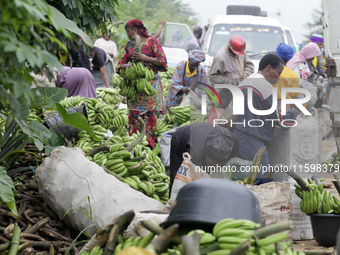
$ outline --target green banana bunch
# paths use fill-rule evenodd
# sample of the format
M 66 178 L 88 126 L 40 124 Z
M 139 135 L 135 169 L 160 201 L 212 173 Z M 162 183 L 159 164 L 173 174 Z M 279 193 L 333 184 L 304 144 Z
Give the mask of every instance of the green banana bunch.
M 169 123 L 173 124 L 173 123 L 177 122 L 180 124 L 190 121 L 190 113 L 191 111 L 190 106 L 177 106 L 170 108 L 170 109 L 165 116 L 165 120 Z
M 78 95 L 79 96 L 75 96 L 67 97 L 61 101 L 59 102 L 64 108 L 68 108 L 77 107 L 83 104 L 86 100 L 86 98 L 82 96 Z
M 28 123 L 32 121 L 35 121 L 40 123 L 43 122 L 43 119 L 39 117 L 39 116 L 36 110 L 34 109 L 32 110 L 30 110 L 28 118 L 26 120 L 27 124 Z
M 113 88 L 98 88 L 96 89 L 97 97 L 103 98 L 103 99 L 107 104 L 112 105 L 120 104 L 121 100 L 120 101 L 120 96 L 119 91 Z
M 162 119 L 157 120 L 155 128 L 155 133 L 158 138 L 160 138 L 162 133 L 166 132 L 172 129 L 173 127 L 173 125 L 172 124 L 168 124 L 166 120 L 164 119 L 166 118 L 162 118 Z
M 82 255 L 103 255 L 104 250 L 98 246 L 94 246 L 96 247 L 93 247 L 90 253 L 86 252 L 84 252 L 84 251 L 79 254 Z
M 295 185 L 296 189 L 295 190 L 296 195 L 301 198 L 300 207 L 301 211 L 307 214 L 317 213 L 318 214 L 332 214 L 330 213 L 340 214 L 340 203 L 338 199 L 330 194 L 329 190 L 324 191 L 322 184 L 316 185 L 315 181 L 308 179 L 308 182 L 304 180 L 309 190 L 307 191 L 302 189 L 299 185 Z
M 121 71 L 120 75 L 125 79 L 118 84 L 120 91 L 120 95 L 125 96 L 132 102 L 136 101 L 137 97 L 141 92 L 148 96 L 152 96 L 156 95 L 156 90 L 151 87 L 150 81 L 154 79 L 154 75 L 153 71 L 146 67 L 140 62 L 136 63 L 133 63 L 131 67 Z

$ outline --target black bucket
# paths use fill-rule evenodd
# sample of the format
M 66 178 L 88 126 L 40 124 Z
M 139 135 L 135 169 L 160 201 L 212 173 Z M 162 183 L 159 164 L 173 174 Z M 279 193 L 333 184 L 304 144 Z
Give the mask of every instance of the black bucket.
M 76 137 L 79 133 L 82 130 L 65 124 L 58 125 L 63 122 L 62 118 L 58 112 L 54 112 L 44 117 L 44 119 L 49 119 L 43 124 L 49 129 L 56 127 L 53 129 L 59 132 L 66 138 L 70 140 L 72 137 Z M 78 113 L 83 114 L 88 120 L 88 116 L 85 103 L 84 103 L 80 106 L 67 109 L 68 114 L 74 113 Z
M 320 245 L 325 247 L 329 247 L 337 245 L 336 244 L 336 237 L 338 232 L 340 228 L 340 215 L 330 214 L 310 214 L 311 223 L 313 232 L 313 236 L 316 242 Z
M 182 226 L 198 226 L 204 229 L 211 229 L 216 223 L 225 218 L 242 219 L 246 219 L 258 223 L 262 223 L 259 201 L 252 191 L 240 184 L 235 182 L 221 179 L 197 179 L 187 184 L 180 189 L 174 206 L 171 211 L 167 221 L 161 224 L 162 227 L 166 227 L 176 223 L 178 223 Z

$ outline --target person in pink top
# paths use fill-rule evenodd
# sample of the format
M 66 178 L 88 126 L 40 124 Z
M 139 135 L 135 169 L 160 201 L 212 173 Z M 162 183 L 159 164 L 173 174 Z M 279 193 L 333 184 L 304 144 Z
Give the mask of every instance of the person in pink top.
M 310 42 L 302 48 L 299 52 L 294 54 L 294 55 L 287 63 L 287 67 L 295 71 L 295 72 L 299 77 L 304 79 L 307 80 L 307 78 L 313 74 L 309 68 L 308 65 L 309 62 L 313 61 L 314 57 L 320 56 L 321 55 L 320 50 L 317 44 L 312 42 Z

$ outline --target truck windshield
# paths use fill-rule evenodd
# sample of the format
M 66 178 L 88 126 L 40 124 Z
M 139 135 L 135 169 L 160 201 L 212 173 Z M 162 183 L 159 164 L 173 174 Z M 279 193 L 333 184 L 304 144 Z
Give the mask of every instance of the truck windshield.
M 249 57 L 257 56 L 263 53 L 264 54 L 271 52 L 275 52 L 276 49 L 279 44 L 284 42 L 283 32 L 280 27 L 260 25 L 244 24 L 216 24 L 214 28 L 209 49 L 208 54 L 213 57 L 219 49 L 227 44 L 231 36 L 238 34 L 242 36 L 246 41 L 246 52 Z

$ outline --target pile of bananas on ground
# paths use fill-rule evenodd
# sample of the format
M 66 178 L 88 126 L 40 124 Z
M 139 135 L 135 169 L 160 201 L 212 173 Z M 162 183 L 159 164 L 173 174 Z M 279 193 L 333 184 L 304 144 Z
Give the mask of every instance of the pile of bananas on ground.
M 308 183 L 305 179 L 307 190 L 303 190 L 301 186 L 295 185 L 296 189 L 295 190 L 296 195 L 301 198 L 300 207 L 301 211 L 307 214 L 317 213 L 318 214 L 332 214 L 330 213 L 340 214 L 340 201 L 336 197 L 331 195 L 329 190 L 324 191 L 322 184 L 317 185 L 314 180 L 308 179 Z
M 74 147 L 77 147 L 83 150 L 83 152 L 87 152 L 90 151 L 95 148 L 100 146 L 105 143 L 104 142 L 106 137 L 105 136 L 103 133 L 106 133 L 107 131 L 108 130 L 99 125 L 92 125 L 91 127 L 93 131 L 96 135 L 99 140 L 100 141 L 94 141 L 87 131 L 82 130 L 78 135 Z
M 134 142 L 138 138 L 139 133 L 129 136 L 126 130 L 121 129 L 121 131 L 117 131 L 114 136 L 104 143 L 107 147 L 108 145 L 110 150 L 100 151 L 91 156 L 86 157 L 100 166 L 103 166 L 109 170 L 117 179 L 128 184 L 131 188 L 142 192 L 146 195 L 166 204 L 169 197 L 168 192 L 170 179 L 165 173 L 164 165 L 161 163 L 161 159 L 155 154 L 158 152 L 152 151 L 149 147 L 145 147 L 148 143 L 145 135 L 140 143 L 133 148 L 133 153 L 126 150 L 128 145 Z
M 97 88 L 96 91 L 97 97 L 102 98 L 107 104 L 111 105 L 115 105 L 120 104 L 121 101 L 119 91 L 113 88 Z
M 125 79 L 118 84 L 120 91 L 120 95 L 125 96 L 132 102 L 136 101 L 139 92 L 143 93 L 148 96 L 153 96 L 156 94 L 156 90 L 152 88 L 150 82 L 154 77 L 153 71 L 146 67 L 140 62 L 136 63 L 133 63 L 131 67 L 120 71 L 120 76 Z
M 31 109 L 29 113 L 29 115 L 26 121 L 28 122 L 26 123 L 32 122 L 30 121 L 35 121 L 40 123 L 44 120 L 39 116 L 41 116 L 43 112 L 41 107 L 36 109 Z
M 67 97 L 61 101 L 59 102 L 63 107 L 67 109 L 68 108 L 78 107 L 79 106 L 86 102 L 86 98 L 82 96 L 78 95 L 79 96 L 75 96 Z
M 157 120 L 155 128 L 155 133 L 157 138 L 160 138 L 162 133 L 166 132 L 172 129 L 173 128 L 173 124 L 167 123 L 168 122 L 164 119 L 166 118 L 162 118 L 162 119 Z
M 125 113 L 125 109 L 119 109 L 115 110 L 115 107 L 111 105 L 106 104 L 101 98 L 89 98 L 86 100 L 86 104 L 89 122 L 91 126 L 94 125 L 98 124 L 107 129 L 111 128 L 113 126 L 126 126 L 128 123 L 128 117 Z
M 188 231 L 182 230 L 180 235 L 176 230 L 179 226 L 173 225 L 164 230 L 160 227 L 154 225 L 148 221 L 142 221 L 142 226 L 147 227 L 151 232 L 144 237 L 131 237 L 125 238 L 120 234 L 118 235 L 113 254 L 144 254 L 150 254 L 171 255 L 194 254 L 221 255 L 227 255 L 233 252 L 233 254 L 258 255 L 272 254 L 273 255 L 305 255 L 305 252 L 293 252 L 290 247 L 290 242 L 282 242 L 288 235 L 282 231 L 289 230 L 292 226 L 293 222 L 282 222 L 261 228 L 260 225 L 249 220 L 237 220 L 228 218 L 222 220 L 216 224 L 211 233 L 199 229 Z M 95 252 L 99 251 L 100 247 L 95 247 Z

